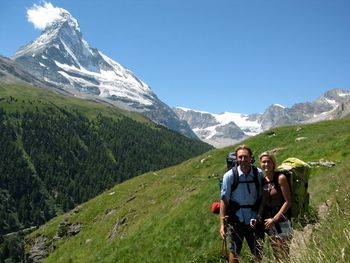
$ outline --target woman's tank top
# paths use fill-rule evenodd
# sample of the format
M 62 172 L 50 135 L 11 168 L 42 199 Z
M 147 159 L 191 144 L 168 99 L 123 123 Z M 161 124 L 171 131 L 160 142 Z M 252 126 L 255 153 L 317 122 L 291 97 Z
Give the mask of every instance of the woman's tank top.
M 285 201 L 281 192 L 280 187 L 275 185 L 275 180 L 270 181 L 268 182 L 265 177 L 264 180 L 263 190 L 264 210 L 264 218 L 267 218 L 272 216 L 276 214 L 281 207 Z M 278 178 L 276 178 L 277 182 Z

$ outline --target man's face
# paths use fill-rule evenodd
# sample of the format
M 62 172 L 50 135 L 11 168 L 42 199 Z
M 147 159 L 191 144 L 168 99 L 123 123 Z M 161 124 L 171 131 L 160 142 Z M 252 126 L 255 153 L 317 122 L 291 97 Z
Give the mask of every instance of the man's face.
M 241 149 L 237 151 L 237 158 L 240 165 L 242 169 L 242 170 L 251 168 L 250 167 L 251 161 L 251 156 L 248 150 L 244 149 Z

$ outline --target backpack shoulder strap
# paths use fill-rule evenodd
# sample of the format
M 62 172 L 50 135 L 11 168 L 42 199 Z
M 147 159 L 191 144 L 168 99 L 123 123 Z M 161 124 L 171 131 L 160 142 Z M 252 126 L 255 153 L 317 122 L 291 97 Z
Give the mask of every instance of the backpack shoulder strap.
M 232 168 L 233 178 L 233 182 L 231 186 L 231 192 L 235 190 L 236 189 L 239 182 L 239 177 L 238 170 L 237 166 L 233 166 Z
M 259 190 L 261 182 L 259 180 L 259 175 L 258 170 L 256 166 L 252 166 L 253 171 L 254 181 L 256 188 L 257 192 L 259 192 Z
M 239 181 L 239 176 L 237 166 L 233 166 L 235 167 L 232 167 L 233 178 L 233 182 L 231 188 L 231 192 L 235 190 L 240 182 Z M 252 165 L 253 173 L 253 179 L 257 190 L 257 192 L 260 186 L 259 178 L 258 174 L 259 175 L 257 167 L 253 166 Z M 252 181 L 250 181 L 245 181 L 241 183 L 248 183 Z
M 275 172 L 273 178 L 273 180 L 274 184 L 278 191 L 279 191 L 281 190 L 280 185 L 278 181 L 279 177 L 282 173 L 280 172 Z

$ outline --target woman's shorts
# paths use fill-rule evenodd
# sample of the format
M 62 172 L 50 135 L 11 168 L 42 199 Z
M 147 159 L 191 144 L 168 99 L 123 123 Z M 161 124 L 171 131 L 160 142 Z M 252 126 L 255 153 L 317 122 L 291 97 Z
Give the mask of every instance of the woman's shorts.
M 276 223 L 274 227 L 268 230 L 268 235 L 282 239 L 286 239 L 291 237 L 293 233 L 293 231 L 290 220 L 285 220 L 287 221 L 281 221 Z

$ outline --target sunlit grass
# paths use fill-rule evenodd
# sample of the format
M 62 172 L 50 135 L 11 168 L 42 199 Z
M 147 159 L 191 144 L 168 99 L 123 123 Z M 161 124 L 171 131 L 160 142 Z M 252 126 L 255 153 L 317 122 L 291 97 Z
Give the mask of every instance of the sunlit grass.
M 295 262 L 350 262 L 350 182 L 350 159 L 348 159 L 332 171 L 328 176 L 332 179 L 328 181 L 330 186 L 336 186 L 332 194 L 328 194 L 327 198 L 328 210 L 325 216 L 315 228 L 310 238 L 306 248 L 302 251 L 302 255 L 301 259 Z

